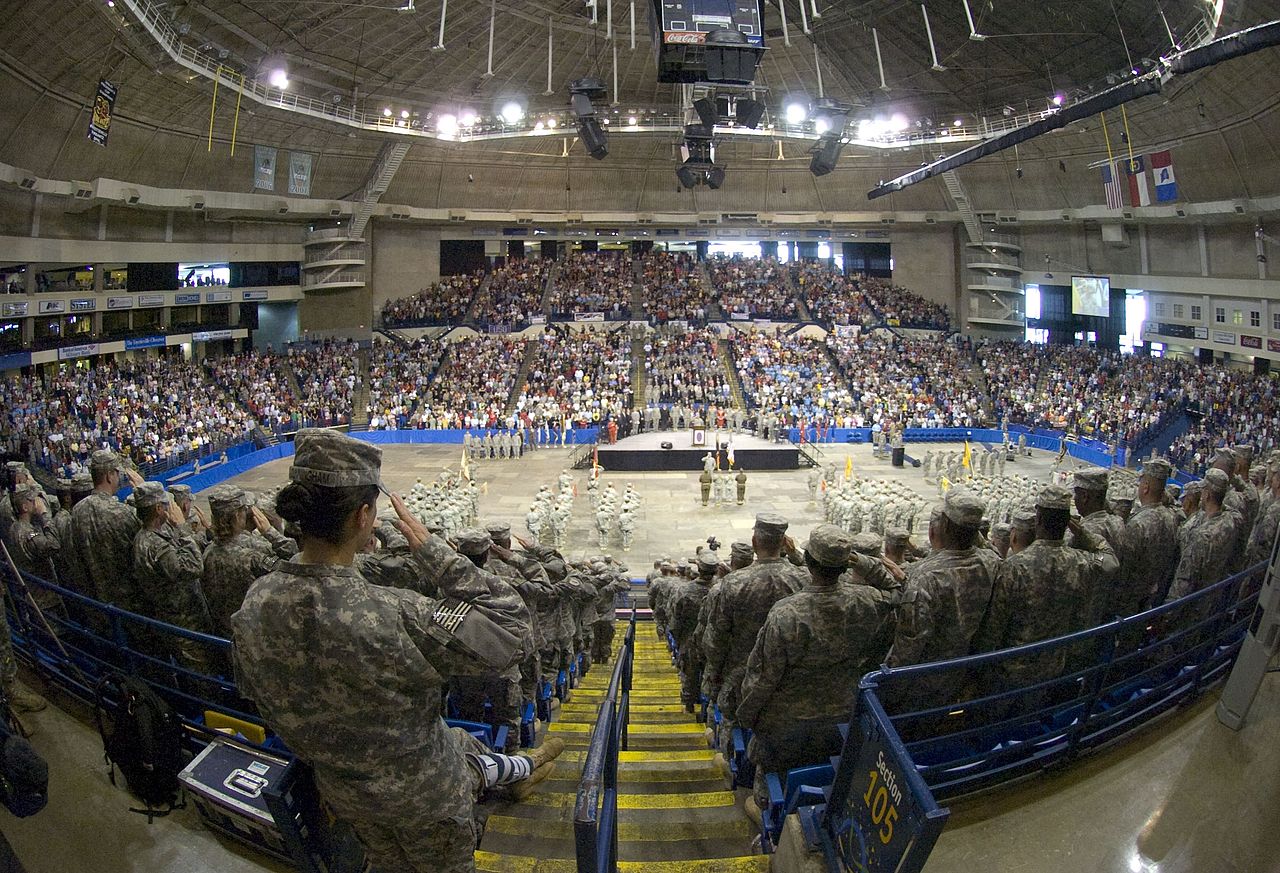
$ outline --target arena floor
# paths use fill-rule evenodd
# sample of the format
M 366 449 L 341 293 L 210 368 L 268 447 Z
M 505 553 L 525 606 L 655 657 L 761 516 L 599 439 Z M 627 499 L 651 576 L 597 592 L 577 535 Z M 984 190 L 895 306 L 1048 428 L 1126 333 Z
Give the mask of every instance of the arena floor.
M 795 471 L 753 472 L 749 470 L 745 504 L 702 507 L 697 472 L 660 472 L 602 473 L 602 488 L 612 482 L 620 496 L 630 482 L 643 498 L 633 545 L 624 554 L 615 522 L 607 551 L 625 561 L 636 576 L 643 576 L 661 556 L 687 557 L 694 554 L 697 546 L 713 535 L 725 545 L 735 540 L 749 541 L 756 513 L 777 512 L 790 521 L 789 533 L 801 544 L 811 529 L 823 521 L 821 505 L 811 500 L 807 484 L 808 468 Z M 533 498 L 542 485 L 554 486 L 569 455 L 569 450 L 544 449 L 513 460 L 492 460 L 473 464 L 473 473 L 482 487 L 481 521 L 509 521 L 513 531 L 526 536 L 525 517 Z M 446 467 L 457 470 L 461 450 L 455 446 L 389 446 L 383 446 L 383 480 L 389 489 L 406 494 L 419 477 L 428 483 Z M 936 487 L 925 482 L 922 468 L 894 468 L 888 460 L 874 460 L 870 444 L 818 446 L 822 461 L 843 471 L 847 457 L 852 459 L 853 473 L 860 477 L 905 482 L 929 502 L 939 499 Z M 571 558 L 600 552 L 591 504 L 587 494 L 587 470 L 571 471 L 578 489 L 564 553 Z M 285 484 L 289 459 L 279 459 L 229 481 L 257 491 Z M 1032 456 L 1007 463 L 1005 475 L 1024 475 L 1046 482 L 1053 468 L 1054 455 L 1035 451 Z M 964 444 L 927 444 L 932 452 L 962 450 Z M 925 447 L 917 445 L 913 447 L 921 458 Z M 1068 460 L 1068 470 L 1080 465 Z
M 1269 826 L 1280 814 L 1280 676 L 1270 674 L 1261 688 L 1248 725 L 1237 734 L 1220 725 L 1213 714 L 1215 694 L 1101 756 L 1081 762 L 1066 772 L 953 805 L 953 815 L 924 872 L 953 873 L 985 868 L 1010 873 L 1262 873 L 1280 870 L 1280 830 Z M 110 784 L 90 711 L 57 697 L 49 708 L 26 719 L 36 732 L 32 742 L 50 764 L 50 805 L 31 819 L 0 818 L 0 829 L 28 873 L 68 873 L 74 871 L 173 873 L 283 871 L 288 869 L 205 830 L 191 806 L 149 825 L 144 817 L 127 812 L 132 798 Z M 820 508 L 810 503 L 804 471 L 751 474 L 745 506 L 701 507 L 695 474 L 659 473 L 606 476 L 621 490 L 630 480 L 644 497 L 642 521 L 633 550 L 624 556 L 639 575 L 657 555 L 687 553 L 712 533 L 725 542 L 748 537 L 755 512 L 777 511 L 789 518 L 798 541 L 820 520 Z M 481 464 L 477 476 L 489 488 L 481 503 L 482 517 L 520 523 L 535 491 L 558 476 L 567 453 L 549 450 L 519 460 Z M 400 491 L 458 461 L 457 448 L 391 446 L 384 454 L 384 477 L 389 487 Z M 937 491 L 925 486 L 920 470 L 872 460 L 870 446 L 851 447 L 855 472 L 865 477 L 901 478 L 933 500 Z M 248 487 L 270 487 L 285 481 L 288 460 L 278 461 L 236 479 Z M 569 537 L 593 536 L 583 471 L 575 471 L 580 495 Z M 1039 452 L 1005 470 L 1046 479 L 1054 456 Z M 828 450 L 827 461 L 843 467 L 844 451 Z M 598 548 L 567 548 L 571 556 Z M 0 871 L 6 868 L 0 843 Z

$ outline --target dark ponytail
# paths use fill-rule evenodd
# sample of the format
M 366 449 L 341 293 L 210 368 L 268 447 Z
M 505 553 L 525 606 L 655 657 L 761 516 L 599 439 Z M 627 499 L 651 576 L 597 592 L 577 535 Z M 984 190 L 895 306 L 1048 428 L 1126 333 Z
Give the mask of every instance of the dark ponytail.
M 275 502 L 277 514 L 286 521 L 295 524 L 304 537 L 313 537 L 335 545 L 341 544 L 346 520 L 364 505 L 374 505 L 379 491 L 376 485 L 366 485 L 346 487 L 329 487 L 306 483 L 290 482 L 277 495 Z

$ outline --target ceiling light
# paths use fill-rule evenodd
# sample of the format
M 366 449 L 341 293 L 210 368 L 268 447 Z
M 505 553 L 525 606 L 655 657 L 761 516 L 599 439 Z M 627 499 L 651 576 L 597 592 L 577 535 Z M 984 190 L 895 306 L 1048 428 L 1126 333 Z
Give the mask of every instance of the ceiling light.
M 515 100 L 505 102 L 500 111 L 500 115 L 504 122 L 509 125 L 514 125 L 519 123 L 525 116 L 525 111 L 523 106 Z
M 629 116 L 628 120 L 628 124 L 633 127 L 637 125 L 638 121 L 637 117 L 633 115 L 634 116 Z
M 289 85 L 289 79 L 287 71 L 284 67 L 275 67 L 268 73 L 268 81 L 271 87 L 283 90 L 287 89 Z
M 546 122 L 546 126 L 550 129 L 555 129 L 557 125 L 557 120 L 554 118 L 549 118 Z
M 911 125 L 908 119 L 902 113 L 896 113 L 889 119 L 889 130 L 896 133 L 904 131 Z
M 963 120 L 958 118 L 953 121 L 953 127 L 959 127 L 963 126 Z
M 535 123 L 534 128 L 535 132 L 540 132 L 544 130 L 544 124 L 541 120 Z
M 477 114 L 472 110 L 467 109 L 462 111 L 458 119 L 459 123 L 462 127 L 470 127 L 476 124 L 478 120 Z
M 392 116 L 392 109 L 389 107 L 384 107 L 383 112 L 383 116 L 388 118 Z
M 436 127 L 438 132 L 445 135 L 452 135 L 458 130 L 458 119 L 452 114 L 444 114 L 438 118 Z
M 814 122 L 815 132 L 820 135 L 824 134 L 831 129 L 831 123 L 829 119 L 825 117 L 817 117 Z
M 1064 95 L 1060 94 L 1054 94 L 1051 100 L 1052 104 L 1057 107 L 1061 107 L 1065 101 Z
M 785 106 L 784 116 L 787 122 L 794 125 L 803 123 L 806 118 L 808 113 L 807 106 L 797 101 L 792 101 Z
M 410 115 L 409 110 L 405 109 L 400 111 L 400 115 L 401 119 L 407 120 Z

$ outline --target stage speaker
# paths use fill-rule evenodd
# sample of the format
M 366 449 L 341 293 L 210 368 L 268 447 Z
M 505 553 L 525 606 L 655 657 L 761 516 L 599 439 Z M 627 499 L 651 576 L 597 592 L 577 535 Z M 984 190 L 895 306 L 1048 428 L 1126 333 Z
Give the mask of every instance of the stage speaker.
M 891 466 L 900 468 L 904 466 L 905 452 L 905 448 L 900 446 L 892 448 L 891 455 Z
M 669 441 L 665 441 L 660 444 L 661 448 L 665 450 L 669 450 L 673 449 L 673 443 Z
M 730 443 L 727 441 L 723 442 L 720 442 L 718 448 L 721 450 L 727 451 L 729 447 Z
M 914 468 L 919 468 L 921 465 L 921 461 L 918 459 L 912 458 L 911 463 Z

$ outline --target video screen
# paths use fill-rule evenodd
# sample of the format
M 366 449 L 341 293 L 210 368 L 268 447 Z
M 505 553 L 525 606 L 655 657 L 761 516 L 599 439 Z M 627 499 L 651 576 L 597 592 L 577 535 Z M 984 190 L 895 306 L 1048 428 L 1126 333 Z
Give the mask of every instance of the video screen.
M 1072 314 L 1105 317 L 1110 317 L 1110 282 L 1108 277 L 1072 276 Z

